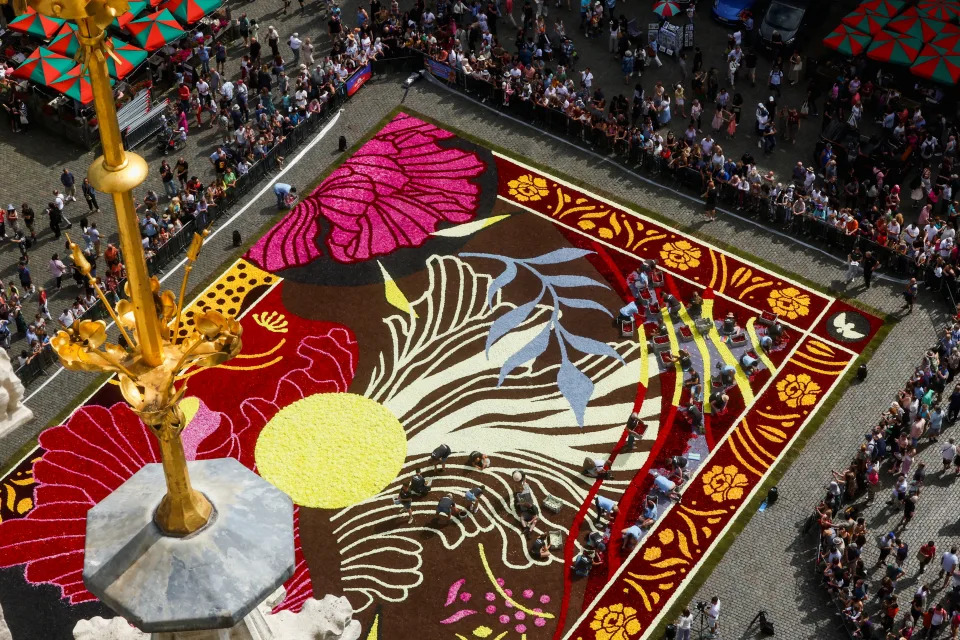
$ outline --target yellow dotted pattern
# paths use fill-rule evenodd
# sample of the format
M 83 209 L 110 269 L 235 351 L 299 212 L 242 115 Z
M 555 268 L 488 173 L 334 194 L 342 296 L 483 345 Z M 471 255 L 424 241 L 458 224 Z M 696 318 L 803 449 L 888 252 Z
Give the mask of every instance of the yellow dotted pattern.
M 268 286 L 278 281 L 278 277 L 262 270 L 242 259 L 225 272 L 200 295 L 184 312 L 182 325 L 179 331 L 181 337 L 186 336 L 192 328 L 194 323 L 193 317 L 196 312 L 214 309 L 226 315 L 235 316 L 240 312 L 248 295 L 262 285 Z

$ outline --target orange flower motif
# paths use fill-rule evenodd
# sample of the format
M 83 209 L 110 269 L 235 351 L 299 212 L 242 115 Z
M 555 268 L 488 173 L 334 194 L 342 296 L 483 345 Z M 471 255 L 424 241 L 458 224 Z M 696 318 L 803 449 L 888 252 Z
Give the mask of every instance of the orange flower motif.
M 594 620 L 590 623 L 590 627 L 595 633 L 595 640 L 629 640 L 637 636 L 641 630 L 641 624 L 636 618 L 637 611 L 618 602 L 607 607 L 600 607 L 595 611 Z
M 740 472 L 734 464 L 725 466 L 715 465 L 703 475 L 704 493 L 714 501 L 721 502 L 728 500 L 736 500 L 742 498 L 744 493 L 743 487 L 748 485 L 748 478 Z
M 508 193 L 520 202 L 537 201 L 548 195 L 549 193 L 546 180 L 542 178 L 534 176 L 530 174 L 525 174 L 516 179 L 508 181 Z
M 797 408 L 801 406 L 811 406 L 815 404 L 818 396 L 823 389 L 806 373 L 797 375 L 788 374 L 776 384 L 779 399 L 792 408 Z
M 811 299 L 809 295 L 802 292 L 794 287 L 788 287 L 783 289 L 772 290 L 767 301 L 773 311 L 786 318 L 792 320 L 802 316 L 808 316 L 810 309 Z
M 702 255 L 702 250 L 694 246 L 687 240 L 678 240 L 675 242 L 668 242 L 663 245 L 660 252 L 660 256 L 668 268 L 676 269 L 680 271 L 684 271 L 698 267 L 700 264 L 700 259 Z

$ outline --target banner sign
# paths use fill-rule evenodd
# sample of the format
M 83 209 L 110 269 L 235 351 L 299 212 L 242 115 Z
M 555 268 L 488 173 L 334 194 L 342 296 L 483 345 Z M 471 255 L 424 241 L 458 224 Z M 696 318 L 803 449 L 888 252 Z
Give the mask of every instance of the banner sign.
M 456 82 L 456 73 L 454 69 L 448 65 L 436 61 L 428 58 L 426 60 L 426 68 L 436 77 L 451 83 Z
M 348 96 L 352 96 L 364 85 L 366 81 L 370 79 L 372 75 L 372 69 L 370 64 L 368 63 L 349 78 L 348 79 L 346 84 Z

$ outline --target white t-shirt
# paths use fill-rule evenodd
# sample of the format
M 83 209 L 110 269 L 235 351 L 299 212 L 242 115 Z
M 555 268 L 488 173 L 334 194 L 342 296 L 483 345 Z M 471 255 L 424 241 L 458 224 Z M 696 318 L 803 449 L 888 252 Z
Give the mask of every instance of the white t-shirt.
M 718 619 L 720 611 L 720 605 L 719 601 L 716 603 L 711 603 L 707 608 L 706 612 L 708 617 L 715 621 Z
M 678 620 L 678 628 L 682 630 L 687 630 L 691 629 L 694 617 L 692 613 L 688 616 L 683 616 L 682 614 Z
M 952 571 L 956 566 L 958 562 L 958 557 L 954 554 L 949 552 L 945 552 L 942 557 L 942 570 L 946 572 Z

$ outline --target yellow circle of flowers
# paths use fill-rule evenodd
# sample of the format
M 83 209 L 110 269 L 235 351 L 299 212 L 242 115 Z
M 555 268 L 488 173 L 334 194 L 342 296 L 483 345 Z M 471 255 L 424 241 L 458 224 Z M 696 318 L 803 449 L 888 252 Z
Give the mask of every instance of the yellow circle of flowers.
M 689 269 L 698 267 L 702 256 L 702 252 L 700 248 L 692 245 L 689 241 L 680 239 L 675 242 L 668 242 L 663 245 L 660 252 L 661 259 L 663 259 L 665 265 L 669 268 L 685 271 Z
M 406 457 L 407 447 L 406 435 L 400 422 L 392 412 L 381 404 L 359 395 L 347 393 L 320 393 L 300 400 L 282 409 L 266 425 L 256 441 L 255 456 L 258 471 L 262 477 L 290 496 L 294 503 L 309 507 L 335 509 L 350 506 L 376 495 L 397 476 Z
M 792 320 L 802 316 L 807 316 L 810 310 L 811 300 L 809 295 L 794 287 L 788 287 L 780 290 L 772 290 L 768 299 L 768 303 L 772 310 L 785 317 Z
M 520 176 L 516 179 L 508 181 L 508 193 L 520 202 L 533 201 L 537 201 L 549 194 L 547 182 L 545 179 L 528 174 Z

